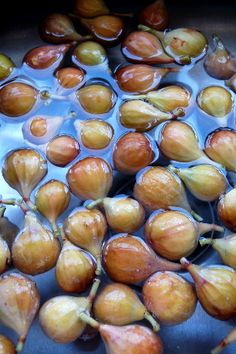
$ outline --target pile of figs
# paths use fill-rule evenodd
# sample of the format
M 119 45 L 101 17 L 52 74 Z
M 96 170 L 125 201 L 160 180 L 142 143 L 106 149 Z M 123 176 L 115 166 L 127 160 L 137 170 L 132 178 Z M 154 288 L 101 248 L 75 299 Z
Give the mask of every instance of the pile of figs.
M 92 339 L 95 332 L 100 334 L 108 354 L 170 354 L 158 333 L 161 327 L 181 324 L 193 316 L 198 302 L 209 315 L 219 320 L 229 320 L 236 317 L 236 188 L 234 184 L 236 168 L 236 131 L 232 122 L 236 87 L 236 58 L 224 45 L 218 35 L 213 35 L 214 50 L 205 35 L 195 28 L 170 28 L 168 12 L 164 0 L 156 0 L 135 13 L 116 13 L 102 0 L 76 0 L 70 14 L 56 12 L 48 15 L 39 25 L 39 33 L 44 44 L 27 52 L 19 68 L 6 54 L 0 54 L 0 119 L 20 135 L 19 144 L 2 156 L 3 189 L 10 192 L 0 194 L 0 321 L 17 333 L 17 344 L 0 334 L 0 353 L 11 354 L 22 351 L 30 329 L 37 315 L 42 329 L 51 340 L 60 343 L 70 343 L 80 338 Z M 43 303 L 34 276 L 53 270 L 59 291 Z M 209 79 L 214 78 L 212 85 L 204 86 L 198 81 L 199 91 L 194 93 L 188 83 L 176 80 L 183 70 L 188 73 L 200 65 Z M 219 264 L 199 265 L 200 253 L 207 255 L 209 245 L 219 254 Z M 111 70 L 108 53 L 115 45 L 124 61 L 115 69 Z M 236 328 L 211 351 L 216 354 L 236 340 Z M 116 193 L 117 175 L 131 181 Z M 21 220 L 16 227 L 11 214 L 14 207 Z M 66 112 L 55 114 L 55 106 L 67 108 Z M 217 221 L 209 217 L 208 209 L 213 210 Z

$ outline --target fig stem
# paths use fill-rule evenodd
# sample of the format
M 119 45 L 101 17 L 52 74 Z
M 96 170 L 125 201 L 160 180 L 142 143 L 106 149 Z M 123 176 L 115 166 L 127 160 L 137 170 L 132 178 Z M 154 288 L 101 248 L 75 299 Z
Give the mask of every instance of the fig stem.
M 147 26 L 140 24 L 139 23 L 138 28 L 139 30 L 151 33 L 155 35 L 158 39 L 163 40 L 164 38 L 164 33 L 160 31 L 158 31 Z
M 29 198 L 23 196 L 23 201 L 28 205 L 31 210 L 36 211 L 37 211 L 37 209 L 36 205 L 33 204 Z
M 79 315 L 79 319 L 91 326 L 92 328 L 99 329 L 100 324 L 90 316 L 85 313 L 86 312 L 81 312 Z
M 194 218 L 196 220 L 200 222 L 201 221 L 203 221 L 203 218 L 195 212 L 192 210 L 191 209 L 191 214 Z
M 59 229 L 60 235 L 62 240 L 65 241 L 67 240 L 64 230 L 63 226 L 60 226 Z
M 155 332 L 158 332 L 160 330 L 160 326 L 159 324 L 147 310 L 144 314 L 144 318 L 148 321 L 149 321 L 153 328 L 154 333 Z
M 170 165 L 167 166 L 167 169 L 171 172 L 177 174 L 178 174 L 179 170 L 179 169 L 170 164 Z
M 50 223 L 53 233 L 53 234 L 55 238 L 59 238 L 61 235 L 60 230 L 57 225 L 55 221 Z
M 102 203 L 104 198 L 100 198 L 90 203 L 85 207 L 88 209 L 92 209 Z
M 24 345 L 25 339 L 25 337 L 21 336 L 20 336 L 17 343 L 16 347 L 16 351 L 18 352 L 22 351 Z
M 6 210 L 6 207 L 2 206 L 0 208 L 0 218 L 4 217 L 4 214 Z
M 97 264 L 95 274 L 99 276 L 100 274 L 101 276 L 102 268 L 101 259 L 101 255 L 98 255 L 96 258 L 96 260 Z
M 53 94 L 46 90 L 44 90 L 40 92 L 40 98 L 43 100 L 53 99 L 56 100 L 64 101 L 68 100 L 68 96 L 64 96 Z
M 188 268 L 189 265 L 190 267 L 191 263 L 184 257 L 183 256 L 180 260 L 180 262 L 184 268 Z
M 134 96 L 128 95 L 124 95 L 123 98 L 125 100 L 135 100 L 146 99 L 147 97 L 147 95 L 145 94 L 143 95 L 132 95 Z
M 17 200 L 15 199 L 1 199 L 0 202 L 1 204 L 10 205 L 17 205 Z
M 217 354 L 221 353 L 224 348 L 225 348 L 226 345 L 223 340 L 218 346 L 211 351 L 211 354 Z
M 88 296 L 89 302 L 92 304 L 95 298 L 99 287 L 101 282 L 100 279 L 96 278 L 95 279 L 92 286 L 90 290 L 90 292 Z
M 202 247 L 206 245 L 212 245 L 213 243 L 213 239 L 209 238 L 201 238 L 199 241 L 200 246 Z

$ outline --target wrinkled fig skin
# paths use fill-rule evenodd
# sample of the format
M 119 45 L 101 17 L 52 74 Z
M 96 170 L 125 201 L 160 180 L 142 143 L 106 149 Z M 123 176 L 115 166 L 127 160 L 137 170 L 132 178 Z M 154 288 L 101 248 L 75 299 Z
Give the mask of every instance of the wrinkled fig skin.
M 214 265 L 206 267 L 190 264 L 187 260 L 183 258 L 181 262 L 190 273 L 195 283 L 195 287 L 198 298 L 202 306 L 208 314 L 220 320 L 228 320 L 236 316 L 236 272 L 232 268 L 219 265 Z
M 115 281 L 128 284 L 134 284 L 146 280 L 150 275 L 159 270 L 166 270 L 177 271 L 181 269 L 181 265 L 179 264 L 168 261 L 156 255 L 152 249 L 140 238 L 128 234 L 122 235 L 123 234 L 112 237 L 105 245 L 103 251 L 103 261 L 107 274 Z
M 16 354 L 16 350 L 14 345 L 11 340 L 10 340 L 6 337 L 2 335 L 0 335 L 0 353 L 3 354 Z
M 54 46 L 47 45 L 49 46 L 43 46 L 30 50 L 25 56 L 23 60 L 27 65 L 34 69 L 46 69 L 53 65 L 56 61 L 59 61 L 59 59 L 62 59 L 64 54 L 69 50 L 70 46 L 69 44 L 64 44 L 60 45 Z
M 81 41 L 83 39 L 81 35 L 80 35 L 76 32 L 73 24 L 69 17 L 66 15 L 58 13 L 53 13 L 45 18 L 42 23 L 40 27 L 40 34 L 43 40 L 47 41 L 45 42 L 53 43 L 57 44 L 77 41 Z
M 73 53 L 75 58 L 81 63 L 85 65 L 90 66 L 98 65 L 102 63 L 106 60 L 107 56 L 105 50 L 100 44 L 93 41 L 86 41 L 80 44 L 75 48 Z
M 167 28 L 169 22 L 169 18 L 166 6 L 165 5 L 165 1 L 163 0 L 155 0 L 154 2 L 147 6 L 140 12 L 139 17 L 139 23 L 150 27 L 157 30 L 161 30 L 161 31 Z
M 129 174 L 131 175 L 135 174 L 143 168 L 151 164 L 155 156 L 151 143 L 147 136 L 141 133 L 131 132 L 124 135 L 116 142 L 113 153 L 113 160 L 115 168 L 119 171 L 125 174 Z
M 131 62 L 137 63 L 150 64 L 158 64 L 173 63 L 174 59 L 166 54 L 163 49 L 162 45 L 158 38 L 154 35 L 150 33 L 142 31 L 134 31 L 129 34 L 125 39 L 122 44 L 122 53 L 127 60 Z
M 173 206 L 181 207 L 189 211 L 191 211 L 183 185 L 181 181 L 178 177 L 167 170 L 166 168 L 157 166 L 159 167 L 150 167 L 150 168 L 141 170 L 139 174 L 136 178 L 136 182 L 134 188 L 134 196 L 143 206 L 149 210 L 166 209 Z
M 163 346 L 160 337 L 153 333 L 149 328 L 137 325 L 124 326 L 120 327 L 109 325 L 99 325 L 99 331 L 105 344 L 107 354 L 122 354 L 126 353 L 133 354 L 163 354 Z
M 67 174 L 67 181 L 71 190 L 75 195 L 83 200 L 91 199 L 95 200 L 99 198 L 104 198 L 108 193 L 112 185 L 113 178 L 112 175 L 112 170 L 110 166 L 106 161 L 101 158 L 97 157 L 88 157 L 79 161 L 72 166 L 69 170 Z
M 0 81 L 5 79 L 9 76 L 10 76 L 14 69 L 15 65 L 13 61 L 9 57 L 4 54 L 0 53 Z
M 39 308 L 40 302 L 40 295 L 34 282 L 30 279 L 25 276 L 21 275 L 17 273 L 9 273 L 11 274 L 4 275 L 0 277 L 0 302 L 1 322 L 8 327 L 12 329 L 17 333 L 19 337 L 17 347 L 16 346 L 17 351 L 22 350 L 27 334 Z
M 91 84 L 93 85 L 89 85 L 82 88 L 76 92 L 76 96 L 82 107 L 85 111 L 90 113 L 93 114 L 103 114 L 108 112 L 113 108 L 115 101 L 115 96 L 111 88 L 104 85 L 96 84 Z
M 219 163 L 223 166 L 229 171 L 236 172 L 236 131 L 232 129 L 217 129 L 208 135 L 205 144 L 205 152 L 208 156 L 212 160 Z
M 65 67 L 67 68 L 62 68 L 57 71 L 55 75 L 60 85 L 61 86 L 66 89 L 70 89 L 75 87 L 77 86 L 83 81 L 85 74 L 83 70 L 79 68 L 69 67 Z
M 161 323 L 167 325 L 177 325 L 189 319 L 195 311 L 197 301 L 197 297 L 193 287 L 183 278 L 172 272 L 159 272 L 152 275 L 145 283 L 143 289 L 144 304 L 149 311 L 156 316 Z
M 0 207 L 0 237 L 4 240 L 5 240 L 10 250 L 13 242 L 19 232 L 19 228 L 14 224 L 6 217 L 4 215 L 5 209 L 4 207 Z
M 145 217 L 145 213 L 144 209 L 140 203 L 134 199 L 130 198 L 127 196 L 118 196 L 111 198 L 104 198 L 102 205 L 104 209 L 107 222 L 112 229 L 117 232 L 124 232 L 131 233 L 139 229 L 143 225 Z
M 224 117 L 232 111 L 233 106 L 234 102 L 233 97 L 230 92 L 223 87 L 219 86 L 209 86 L 200 91 L 200 92 L 197 98 L 197 102 L 199 106 L 203 111 L 211 116 L 218 118 L 222 118 Z
M 62 136 L 57 136 L 50 141 L 47 145 L 46 154 L 49 161 L 53 164 L 57 166 L 64 167 L 74 160 L 79 154 L 80 152 L 80 148 L 79 144 L 76 139 L 68 135 L 60 135 Z
M 225 226 L 231 230 L 236 232 L 236 190 L 235 188 L 230 191 L 221 197 L 218 203 L 217 209 L 218 215 L 221 220 Z
M 74 126 L 78 128 L 79 132 L 81 141 L 86 148 L 91 149 L 97 150 L 98 149 L 103 149 L 107 147 L 110 143 L 112 139 L 114 134 L 114 130 L 112 126 L 108 123 L 100 119 L 88 119 L 90 120 L 78 122 L 78 125 L 76 126 L 77 121 Z
M 24 115 L 31 111 L 36 102 L 38 93 L 36 89 L 29 85 L 22 82 L 12 82 L 7 84 L 0 89 L 0 112 L 5 115 L 14 118 Z
M 69 241 L 65 240 L 63 246 L 62 250 L 56 264 L 56 278 L 59 285 L 64 291 L 69 292 L 83 292 L 88 288 L 95 276 L 95 270 L 96 268 L 95 263 L 88 253 L 86 253 L 79 248 L 70 243 Z

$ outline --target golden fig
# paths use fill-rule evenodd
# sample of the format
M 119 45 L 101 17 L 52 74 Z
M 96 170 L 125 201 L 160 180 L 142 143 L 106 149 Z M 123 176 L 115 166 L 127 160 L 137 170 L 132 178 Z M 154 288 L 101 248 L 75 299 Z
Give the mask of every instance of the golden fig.
M 11 74 L 14 69 L 15 65 L 13 61 L 9 57 L 4 54 L 0 53 L 0 81 L 5 79 Z
M 62 87 L 66 89 L 70 89 L 75 87 L 82 83 L 84 79 L 85 75 L 84 71 L 82 69 L 78 68 L 70 67 L 65 67 L 67 68 L 62 68 L 58 70 L 57 70 L 55 75 L 59 83 Z
M 6 337 L 2 335 L 0 335 L 0 353 L 3 354 L 16 354 L 16 350 L 14 344 Z
M 234 188 L 225 194 L 221 196 L 218 203 L 217 210 L 219 216 L 224 225 L 228 228 L 233 231 L 236 231 L 236 189 Z
M 233 106 L 234 102 L 232 94 L 227 90 L 223 87 L 219 86 L 209 86 L 200 91 L 197 98 L 197 102 L 199 106 L 203 111 L 211 116 L 218 118 L 220 118 L 224 117 L 232 111 Z
M 54 138 L 47 144 L 47 148 L 46 153 L 48 160 L 53 164 L 57 166 L 63 167 L 67 165 L 71 162 L 78 156 L 80 152 L 80 148 L 79 144 L 76 139 L 68 135 L 59 135 Z

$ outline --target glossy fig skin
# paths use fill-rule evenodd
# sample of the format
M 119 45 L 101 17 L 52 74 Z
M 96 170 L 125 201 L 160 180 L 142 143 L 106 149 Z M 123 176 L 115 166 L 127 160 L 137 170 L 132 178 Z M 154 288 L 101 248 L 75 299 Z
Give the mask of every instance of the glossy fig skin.
M 32 191 L 43 178 L 47 173 L 47 162 L 36 150 L 30 149 L 17 149 L 19 150 L 14 150 L 8 154 L 4 162 L 2 169 L 2 173 L 4 178 L 9 185 L 16 190 L 24 198 L 22 199 L 28 200 Z
M 85 75 L 84 71 L 82 69 L 78 68 L 71 67 L 68 67 L 64 68 L 58 69 L 55 75 L 60 85 L 61 86 L 66 89 L 70 89 L 75 87 L 82 83 L 84 79 Z
M 127 196 L 118 196 L 111 198 L 104 198 L 102 204 L 108 224 L 114 231 L 119 232 L 124 232 L 131 233 L 139 229 L 143 225 L 145 217 L 145 213 L 144 209 L 140 203 L 134 199 Z
M 233 97 L 230 92 L 223 87 L 219 86 L 209 86 L 200 91 L 197 98 L 197 102 L 199 106 L 203 111 L 211 116 L 218 118 L 222 118 L 224 117 L 232 111 L 234 102 Z
M 208 267 L 194 265 L 189 263 L 183 258 L 181 262 L 190 273 L 195 283 L 195 287 L 198 299 L 205 311 L 210 315 L 220 320 L 228 320 L 236 316 L 236 272 L 232 268 L 224 266 L 218 265 L 206 266 Z
M 123 91 L 133 93 L 144 93 L 158 87 L 162 78 L 170 72 L 177 70 L 174 68 L 155 68 L 151 66 L 142 64 L 134 64 L 126 66 L 120 68 L 116 71 L 114 76 L 119 86 Z
M 102 15 L 91 19 L 80 18 L 80 23 L 86 27 L 94 38 L 99 42 L 105 45 L 111 46 L 114 45 L 118 42 L 119 42 L 122 37 L 124 33 L 124 23 L 122 19 L 116 16 L 108 15 Z
M 0 53 L 0 81 L 5 79 L 9 76 L 10 76 L 14 69 L 15 65 L 13 61 L 9 57 L 4 54 Z
M 41 69 L 46 69 L 53 65 L 56 61 L 58 61 L 63 58 L 64 54 L 69 50 L 70 46 L 69 44 L 60 44 L 62 45 L 57 45 L 53 46 L 51 45 L 38 47 L 31 50 L 26 54 L 23 60 L 27 65 L 34 69 L 43 70 Z
M 1 322 L 8 327 L 12 329 L 17 333 L 19 337 L 16 349 L 19 351 L 22 350 L 27 334 L 38 311 L 40 303 L 40 295 L 37 288 L 36 284 L 29 278 L 18 273 L 13 272 L 0 276 L 0 300 Z
M 13 243 L 12 248 L 12 255 L 14 266 L 21 271 L 27 274 L 34 275 L 46 272 L 50 269 L 55 266 L 58 257 L 61 249 L 59 241 L 55 238 L 51 232 L 42 225 L 40 223 L 37 219 L 34 214 L 27 212 L 25 218 L 25 223 L 24 227 L 17 236 Z
M 209 75 L 219 80 L 225 80 L 229 79 L 233 76 L 236 71 L 236 58 L 234 58 L 230 52 L 226 49 L 223 43 L 217 35 L 212 35 L 215 46 L 215 48 L 213 52 L 207 56 L 205 61 L 204 64 L 205 69 L 208 74 Z
M 189 319 L 193 314 L 195 310 L 197 302 L 197 298 L 193 286 L 184 279 L 175 273 L 165 271 L 167 272 L 158 272 L 152 275 L 145 283 L 142 292 L 145 306 L 151 313 L 155 315 L 162 324 L 169 325 L 177 325 Z
M 19 232 L 19 228 L 8 219 L 8 217 L 4 216 L 4 215 L 6 208 L 4 207 L 0 207 L 0 233 L 1 237 L 7 244 L 10 250 L 13 242 Z
M 88 157 L 79 161 L 72 166 L 69 170 L 66 177 L 70 188 L 72 192 L 78 197 L 83 200 L 91 199 L 95 200 L 99 198 L 104 198 L 108 193 L 112 185 L 112 170 L 110 166 L 106 161 L 101 158 L 95 157 Z
M 129 324 L 133 322 L 138 321 L 143 319 L 146 311 L 145 306 L 141 302 L 133 290 L 129 287 L 123 284 L 119 283 L 113 283 L 105 286 L 102 290 L 97 296 L 93 305 L 93 311 L 96 318 L 100 322 L 114 325 L 121 326 Z
M 38 91 L 33 87 L 29 85 L 22 82 L 12 82 L 7 84 L 0 89 L 0 112 L 5 115 L 13 118 L 21 116 L 31 111 L 37 100 Z
M 169 18 L 166 6 L 164 0 L 155 0 L 154 2 L 149 5 L 148 5 L 140 12 L 139 17 L 139 23 L 155 29 L 158 30 L 163 30 L 167 28 L 169 22 Z
M 140 171 L 136 178 L 136 182 L 134 188 L 134 196 L 143 206 L 149 210 L 167 209 L 171 206 L 181 207 L 189 211 L 190 211 L 190 207 L 188 203 L 183 184 L 179 178 L 175 175 L 170 172 L 166 169 L 158 166 L 159 167 L 151 167 L 144 169 Z
M 5 240 L 0 237 L 0 274 L 3 273 L 11 262 L 11 256 L 10 251 L 7 244 Z
M 191 126 L 183 122 L 175 121 L 167 122 L 162 129 L 158 145 L 162 153 L 169 159 L 178 161 L 183 162 L 189 162 L 198 159 L 204 155 L 202 151 L 199 146 L 197 138 L 194 131 Z
M 88 288 L 95 276 L 95 270 L 96 268 L 95 263 L 88 253 L 86 253 L 66 240 L 65 239 L 64 244 L 56 265 L 56 278 L 59 285 L 64 291 L 69 292 L 83 292 Z
M 39 30 L 41 38 L 47 42 L 57 44 L 71 42 L 75 41 L 79 41 L 83 39 L 81 35 L 80 35 L 76 32 L 73 24 L 69 17 L 66 15 L 58 13 L 54 13 L 49 15 L 45 18 L 41 24 L 41 25 Z
M 223 223 L 226 227 L 233 231 L 236 231 L 236 189 L 234 188 L 220 198 L 217 207 L 217 212 L 219 217 Z
M 143 168 L 151 164 L 155 157 L 155 154 L 151 143 L 147 136 L 144 134 L 136 132 L 131 132 L 122 136 L 116 143 L 113 152 L 113 162 L 116 169 L 122 173 L 131 175 L 135 174 Z
M 62 182 L 58 180 L 50 180 L 40 187 L 37 191 L 35 198 L 35 204 L 39 212 L 50 221 L 50 223 L 54 224 L 59 216 L 66 210 L 69 205 L 71 196 L 68 187 Z
M 3 354 L 16 354 L 16 350 L 14 344 L 6 337 L 2 335 L 0 335 L 0 353 Z
M 122 354 L 127 352 L 130 354 L 163 354 L 163 346 L 160 337 L 155 334 L 149 328 L 137 325 L 124 326 L 120 327 L 109 325 L 103 324 L 99 326 L 99 331 L 105 344 L 106 349 L 107 353 L 112 354 Z
M 53 164 L 57 166 L 64 167 L 74 160 L 79 154 L 80 152 L 80 146 L 76 139 L 68 135 L 59 135 L 52 139 L 47 145 L 46 154 L 49 161 Z
M 91 66 L 98 65 L 102 63 L 106 60 L 107 57 L 105 49 L 98 43 L 93 41 L 86 41 L 82 43 L 81 43 L 75 48 L 73 54 L 77 61 L 87 66 Z
M 209 134 L 205 142 L 205 147 L 204 151 L 210 159 L 221 164 L 223 166 L 228 170 L 234 172 L 236 171 L 236 131 L 232 129 L 218 129 Z
M 143 31 L 134 31 L 129 34 L 125 39 L 122 44 L 122 53 L 127 60 L 136 63 L 152 64 L 156 64 L 173 63 L 174 59 L 166 54 L 163 49 L 162 45 L 158 38 L 154 35 L 150 33 Z
M 105 0 L 88 0 L 90 1 L 84 0 L 76 0 L 74 6 L 74 13 L 78 15 L 85 18 L 92 18 L 98 16 L 109 14 L 109 9 L 106 5 L 104 1 Z
M 39 315 L 39 320 L 40 324 L 46 335 L 54 341 L 58 343 L 69 343 L 74 341 L 80 337 L 86 326 L 86 324 L 79 320 L 78 316 L 80 312 L 85 311 L 89 303 L 88 299 L 84 297 L 79 297 L 69 296 L 63 295 L 65 296 L 57 296 L 51 299 L 44 303 L 40 310 Z
M 100 211 L 96 209 L 89 210 L 85 208 L 78 208 L 73 211 L 64 222 L 64 231 L 68 240 L 80 247 L 88 251 L 96 257 L 100 256 L 101 248 L 102 244 L 107 231 L 107 226 L 106 219 Z
M 213 201 L 217 199 L 225 192 L 226 188 L 226 179 L 223 173 L 219 169 L 212 165 L 197 165 L 192 167 L 180 169 L 175 169 L 175 173 L 179 176 L 186 186 L 194 196 L 200 200 L 209 202 Z
M 181 269 L 181 265 L 166 260 L 157 256 L 151 248 L 141 239 L 132 235 L 123 234 L 112 237 L 105 245 L 103 249 L 103 263 L 107 273 L 114 281 L 129 284 L 134 284 L 146 280 L 150 275 L 159 270 L 170 270 L 177 271 Z
M 106 148 L 110 143 L 112 139 L 114 134 L 114 130 L 112 126 L 108 123 L 100 119 L 90 119 L 88 120 L 74 123 L 76 130 L 79 130 L 80 137 L 81 141 L 86 148 L 91 149 L 97 150 Z
M 93 85 L 89 85 L 82 88 L 76 92 L 76 96 L 81 105 L 84 110 L 92 114 L 103 114 L 108 112 L 113 108 L 115 101 L 115 96 L 111 88 L 104 85 L 98 84 L 91 84 Z

